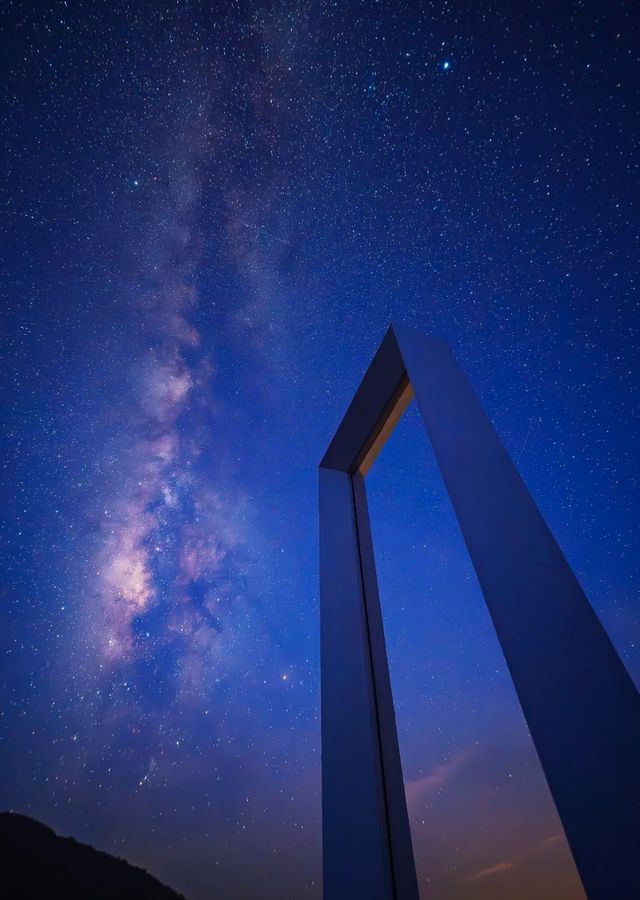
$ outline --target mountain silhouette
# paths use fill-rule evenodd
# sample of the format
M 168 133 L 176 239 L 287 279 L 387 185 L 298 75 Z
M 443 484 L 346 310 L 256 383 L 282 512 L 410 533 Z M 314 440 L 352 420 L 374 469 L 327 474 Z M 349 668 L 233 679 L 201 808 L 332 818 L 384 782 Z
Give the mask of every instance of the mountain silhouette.
M 183 896 L 164 885 L 142 869 L 131 865 L 122 859 L 97 850 L 70 837 L 64 838 L 42 823 L 29 817 L 11 812 L 1 812 L 0 817 L 0 869 L 2 873 L 2 896 L 9 900 L 135 900 L 186 900 Z

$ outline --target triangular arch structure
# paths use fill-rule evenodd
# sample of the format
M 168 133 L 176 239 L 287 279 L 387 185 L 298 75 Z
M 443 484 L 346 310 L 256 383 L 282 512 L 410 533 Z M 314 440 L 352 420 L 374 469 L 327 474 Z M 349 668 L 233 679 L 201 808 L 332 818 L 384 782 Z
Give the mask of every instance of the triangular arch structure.
M 531 734 L 589 900 L 638 900 L 640 893 L 640 697 L 632 681 L 447 343 L 405 328 L 390 327 L 320 465 L 320 534 L 324 900 L 418 900 L 418 891 L 404 791 L 363 477 L 405 408 L 415 396 L 511 674 Z

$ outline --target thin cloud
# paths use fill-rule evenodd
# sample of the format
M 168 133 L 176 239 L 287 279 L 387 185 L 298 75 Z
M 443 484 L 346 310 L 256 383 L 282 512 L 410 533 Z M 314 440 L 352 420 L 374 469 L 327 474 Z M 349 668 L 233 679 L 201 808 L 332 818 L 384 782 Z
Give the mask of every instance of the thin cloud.
M 447 783 L 451 781 L 466 764 L 472 756 L 472 752 L 468 749 L 463 749 L 453 754 L 448 760 L 434 768 L 424 776 L 406 783 L 405 788 L 407 803 L 411 806 L 440 791 Z
M 563 841 L 564 835 L 561 833 L 557 833 L 546 838 L 540 841 L 533 849 L 543 848 L 543 847 Z
M 464 881 L 468 883 L 476 882 L 500 873 L 514 868 L 514 863 L 503 861 L 485 869 L 479 871 L 465 878 Z
M 511 870 L 524 861 L 533 855 L 539 850 L 562 841 L 563 835 L 559 833 L 545 838 L 535 844 L 523 853 L 518 855 L 513 861 L 503 861 L 474 873 L 463 879 L 464 883 L 470 883 L 479 881 L 505 871 Z

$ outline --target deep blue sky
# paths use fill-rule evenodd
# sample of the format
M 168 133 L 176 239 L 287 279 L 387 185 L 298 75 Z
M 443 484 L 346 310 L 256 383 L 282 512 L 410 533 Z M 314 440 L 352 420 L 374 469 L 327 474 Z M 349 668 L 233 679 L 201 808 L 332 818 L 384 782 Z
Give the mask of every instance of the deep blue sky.
M 449 339 L 635 680 L 640 680 L 638 420 L 638 214 L 640 22 L 633 2 L 463 2 L 79 3 L 6 3 L 2 20 L 2 129 L 0 276 L 3 316 L 3 426 L 0 805 L 37 816 L 59 830 L 143 865 L 190 897 L 265 900 L 320 896 L 319 712 L 316 466 L 390 319 Z M 410 410 L 369 476 L 370 503 L 420 886 L 435 900 L 581 897 L 570 858 L 417 412 Z

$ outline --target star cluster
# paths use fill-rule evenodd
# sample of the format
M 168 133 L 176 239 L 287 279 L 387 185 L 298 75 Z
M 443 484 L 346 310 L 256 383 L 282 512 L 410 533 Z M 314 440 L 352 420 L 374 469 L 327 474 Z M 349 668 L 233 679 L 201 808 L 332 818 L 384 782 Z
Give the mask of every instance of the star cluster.
M 632 4 L 464 2 L 379 2 L 85 3 L 6 3 L 2 15 L 2 125 L 7 138 L 1 181 L 0 287 L 3 313 L 3 599 L 1 610 L 0 802 L 148 868 L 191 898 L 320 898 L 320 776 L 316 465 L 391 319 L 439 335 L 450 341 L 633 677 L 640 678 L 637 510 L 638 294 L 639 29 Z M 582 897 L 581 888 L 416 411 L 410 410 L 369 476 L 370 503 L 416 860 L 425 897 Z

